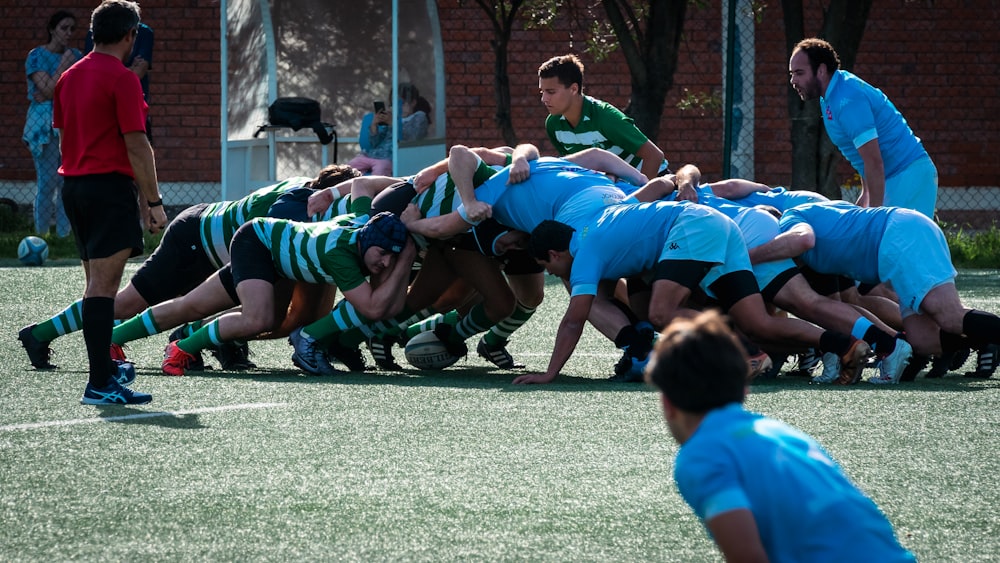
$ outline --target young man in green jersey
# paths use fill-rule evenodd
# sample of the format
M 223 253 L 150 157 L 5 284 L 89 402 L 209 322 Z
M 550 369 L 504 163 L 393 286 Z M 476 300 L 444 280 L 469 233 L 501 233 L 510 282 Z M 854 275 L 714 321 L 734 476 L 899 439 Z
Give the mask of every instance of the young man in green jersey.
M 550 58 L 538 68 L 540 99 L 550 114 L 545 121 L 547 136 L 561 157 L 592 147 L 608 150 L 639 170 L 648 178 L 654 178 L 667 168 L 668 163 L 662 150 L 637 128 L 633 120 L 611 104 L 583 94 L 584 65 L 576 55 L 569 54 Z

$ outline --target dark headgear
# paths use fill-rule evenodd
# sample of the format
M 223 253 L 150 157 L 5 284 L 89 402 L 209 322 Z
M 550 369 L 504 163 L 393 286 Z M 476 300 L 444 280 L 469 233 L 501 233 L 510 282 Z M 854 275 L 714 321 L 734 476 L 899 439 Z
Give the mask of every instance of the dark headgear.
M 381 212 L 370 218 L 358 232 L 358 239 L 362 255 L 371 247 L 377 246 L 393 253 L 401 253 L 406 244 L 409 233 L 405 226 L 396 215 L 389 212 Z
M 487 256 L 499 256 L 496 245 L 500 238 L 512 230 L 491 218 L 483 221 L 471 229 L 478 251 Z

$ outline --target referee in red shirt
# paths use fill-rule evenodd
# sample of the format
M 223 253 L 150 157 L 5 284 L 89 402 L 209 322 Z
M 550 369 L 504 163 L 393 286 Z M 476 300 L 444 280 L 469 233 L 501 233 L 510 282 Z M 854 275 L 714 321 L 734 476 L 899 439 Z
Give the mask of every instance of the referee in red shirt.
M 143 252 L 142 222 L 145 215 L 150 233 L 162 231 L 167 221 L 157 183 L 153 151 L 144 131 L 148 110 L 138 77 L 122 64 L 132 51 L 140 18 L 138 3 L 124 0 L 105 0 L 93 11 L 91 24 L 95 49 L 63 73 L 56 85 L 53 103 L 53 126 L 61 130 L 62 164 L 58 172 L 64 176 L 63 200 L 85 272 L 86 286 L 83 302 L 83 332 L 89 358 L 89 381 L 81 401 L 85 404 L 143 404 L 151 401 L 153 396 L 126 388 L 134 377 L 134 369 L 121 369 L 110 357 L 111 332 L 114 320 L 114 303 L 127 259 Z

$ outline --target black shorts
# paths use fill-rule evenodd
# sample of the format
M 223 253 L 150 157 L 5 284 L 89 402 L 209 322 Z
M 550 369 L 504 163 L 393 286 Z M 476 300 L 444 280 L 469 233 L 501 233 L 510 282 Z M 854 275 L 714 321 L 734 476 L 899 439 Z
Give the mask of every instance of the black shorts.
M 521 249 L 513 249 L 498 257 L 502 264 L 504 273 L 508 275 L 524 275 L 541 273 L 545 271 L 543 266 L 535 260 L 529 251 Z
M 766 287 L 761 289 L 761 293 L 765 303 L 772 303 L 778 292 L 794 277 L 800 273 L 798 267 L 794 267 L 777 274 Z
M 711 284 L 710 289 L 715 295 L 719 303 L 724 311 L 728 311 L 730 307 L 744 298 L 754 294 L 759 294 L 759 289 L 756 279 L 751 271 L 747 270 L 737 270 L 724 275 Z
M 230 244 L 231 266 L 234 289 L 245 280 L 263 280 L 273 285 L 278 280 L 278 273 L 273 263 L 271 251 L 257 236 L 251 223 L 245 223 L 236 231 Z
M 201 215 L 209 204 L 203 203 L 186 208 L 170 222 L 156 250 L 146 259 L 130 281 L 139 294 L 151 306 L 187 293 L 211 276 L 216 270 L 204 249 L 199 229 Z
M 854 282 L 849 278 L 833 274 L 826 274 L 820 273 L 807 266 L 800 266 L 800 271 L 814 291 L 820 295 L 826 296 L 830 296 L 845 290 L 853 286 Z
M 65 177 L 62 193 L 63 204 L 74 234 L 80 259 L 84 261 L 109 257 L 123 250 L 130 249 L 130 257 L 141 255 L 143 251 L 143 235 L 138 203 L 138 189 L 131 177 L 117 173 Z

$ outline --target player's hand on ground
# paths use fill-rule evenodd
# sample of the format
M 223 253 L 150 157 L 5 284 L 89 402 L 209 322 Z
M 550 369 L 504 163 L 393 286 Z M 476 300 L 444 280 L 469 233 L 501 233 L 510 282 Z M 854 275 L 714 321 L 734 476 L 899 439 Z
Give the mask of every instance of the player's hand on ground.
M 524 384 L 544 384 L 552 382 L 555 378 L 555 374 L 551 376 L 543 373 L 532 373 L 519 376 L 513 380 L 513 384 L 517 385 Z
M 465 205 L 466 214 L 470 221 L 477 223 L 489 218 L 492 216 L 492 208 L 489 204 L 479 201 L 475 201 Z

